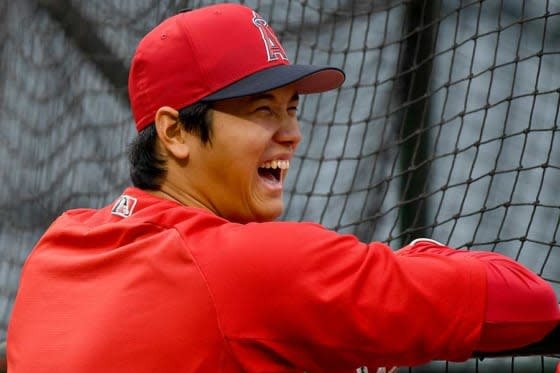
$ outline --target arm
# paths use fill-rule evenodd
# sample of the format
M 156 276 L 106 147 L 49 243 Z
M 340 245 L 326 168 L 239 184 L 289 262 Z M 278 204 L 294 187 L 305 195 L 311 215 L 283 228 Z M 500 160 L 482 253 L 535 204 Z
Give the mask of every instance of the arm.
M 370 366 L 417 365 L 436 359 L 461 361 L 470 357 L 480 336 L 486 302 L 486 282 L 484 265 L 477 259 L 469 258 L 460 261 L 439 255 L 396 256 L 390 248 L 380 243 L 364 244 L 351 235 L 341 235 L 315 225 L 296 223 L 266 223 L 222 228 L 220 233 L 200 235 L 205 243 L 192 250 L 214 299 L 222 330 L 231 350 L 246 370 L 251 371 L 258 367 L 272 372 L 293 367 L 309 371 L 350 370 L 363 365 Z
M 475 349 L 480 352 L 492 352 L 509 350 L 530 344 L 539 341 L 547 335 L 560 321 L 560 311 L 555 293 L 551 286 L 545 281 L 519 263 L 503 255 L 491 252 L 456 250 L 429 239 L 414 240 L 409 246 L 397 251 L 397 255 L 412 256 L 416 255 L 433 254 L 445 256 L 461 260 L 465 258 L 475 258 L 485 265 L 487 280 L 487 304 L 481 336 Z
M 488 352 L 480 351 L 476 351 L 473 353 L 473 357 L 483 358 L 488 357 L 520 356 L 545 355 L 549 355 L 558 354 L 560 350 L 560 323 L 556 327 L 541 340 L 537 342 L 519 348 Z M 560 369 L 560 362 L 557 368 Z M 559 369 L 558 373 L 560 373 Z

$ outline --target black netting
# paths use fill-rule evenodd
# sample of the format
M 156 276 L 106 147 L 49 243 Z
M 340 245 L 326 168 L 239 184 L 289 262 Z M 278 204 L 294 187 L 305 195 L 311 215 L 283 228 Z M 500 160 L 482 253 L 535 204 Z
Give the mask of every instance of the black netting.
M 285 219 L 317 221 L 340 232 L 352 232 L 364 240 L 381 240 L 396 248 L 416 237 L 427 236 L 456 247 L 499 251 L 519 260 L 548 280 L 560 295 L 560 196 L 560 153 L 558 129 L 560 90 L 560 0 L 495 0 L 481 1 L 451 0 L 365 1 L 339 0 L 243 1 L 257 10 L 273 25 L 293 62 L 336 65 L 347 71 L 347 82 L 337 91 L 304 97 L 300 112 L 304 140 L 294 161 L 287 187 Z M 4 180 L 0 195 L 0 339 L 4 339 L 22 262 L 42 232 L 61 211 L 75 207 L 99 207 L 114 199 L 129 182 L 125 148 L 135 134 L 126 92 L 126 77 L 131 54 L 140 37 L 163 18 L 183 8 L 200 6 L 214 1 L 130 0 L 24 0 L 0 2 L 0 177 Z M 474 360 L 459 364 L 438 361 L 411 371 L 526 372 L 551 372 L 558 356 Z

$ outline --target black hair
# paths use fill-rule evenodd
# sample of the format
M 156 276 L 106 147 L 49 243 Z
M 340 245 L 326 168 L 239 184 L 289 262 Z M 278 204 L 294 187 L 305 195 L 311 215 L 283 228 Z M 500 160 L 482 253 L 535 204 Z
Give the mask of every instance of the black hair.
M 141 131 L 128 147 L 128 157 L 130 164 L 130 177 L 134 186 L 142 189 L 151 190 L 158 190 L 160 187 L 161 179 L 166 174 L 165 160 L 158 156 L 156 149 L 157 134 L 154 122 Z M 179 121 L 185 130 L 194 134 L 198 135 L 202 143 L 211 145 L 212 131 L 212 125 L 209 113 L 211 107 L 211 103 L 199 102 L 179 110 Z

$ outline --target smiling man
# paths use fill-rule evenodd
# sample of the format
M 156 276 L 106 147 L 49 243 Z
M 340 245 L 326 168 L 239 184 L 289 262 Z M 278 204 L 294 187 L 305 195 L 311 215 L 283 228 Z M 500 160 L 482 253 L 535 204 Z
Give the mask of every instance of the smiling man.
M 283 212 L 283 184 L 294 152 L 301 138 L 297 117 L 298 96 L 296 84 L 289 85 L 259 94 L 216 101 L 208 113 L 208 121 L 214 135 L 205 142 L 201 142 L 199 136 L 184 128 L 176 110 L 166 106 L 159 109 L 155 116 L 155 128 L 159 142 L 159 153 L 166 162 L 167 171 L 162 178 L 160 188 L 152 192 L 164 198 L 172 198 L 184 205 L 201 207 L 233 222 L 270 221 L 275 219 Z
M 341 86 L 345 76 L 338 68 L 290 64 L 282 46 L 264 19 L 250 8 L 233 4 L 220 4 L 176 15 L 162 22 L 140 41 L 132 61 L 129 80 L 130 101 L 138 134 L 129 148 L 132 185 L 105 208 L 69 210 L 54 221 L 26 260 L 8 331 L 8 368 L 9 372 L 105 372 L 336 372 L 375 371 L 376 367 L 420 364 L 436 359 L 465 360 L 475 351 L 493 351 L 518 347 L 538 340 L 556 326 L 560 317 L 556 296 L 547 283 L 513 260 L 494 253 L 456 250 L 423 238 L 395 252 L 380 242 L 363 243 L 351 235 L 341 235 L 313 223 L 275 222 L 283 210 L 283 189 L 290 162 L 301 139 L 297 115 L 299 95 L 322 92 Z

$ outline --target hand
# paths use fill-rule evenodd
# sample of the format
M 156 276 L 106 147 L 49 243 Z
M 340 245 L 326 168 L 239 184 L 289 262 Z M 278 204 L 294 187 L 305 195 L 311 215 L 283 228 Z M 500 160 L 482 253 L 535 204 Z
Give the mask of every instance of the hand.
M 386 368 L 388 367 L 381 367 L 383 368 L 378 368 L 376 373 L 396 373 L 398 368 L 399 367 Z

